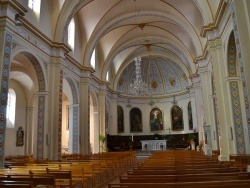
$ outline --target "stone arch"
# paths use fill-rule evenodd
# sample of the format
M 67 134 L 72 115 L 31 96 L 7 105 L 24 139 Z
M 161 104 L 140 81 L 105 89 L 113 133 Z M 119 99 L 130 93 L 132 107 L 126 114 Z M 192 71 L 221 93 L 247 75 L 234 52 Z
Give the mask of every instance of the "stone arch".
M 94 112 L 98 112 L 98 100 L 96 94 L 92 91 L 90 91 L 90 96 L 92 97 L 94 109 Z
M 72 147 L 71 149 L 70 149 L 72 153 L 78 153 L 79 151 L 79 145 L 78 147 L 79 141 L 79 104 L 77 88 L 74 82 L 71 78 L 67 77 L 64 79 L 69 83 L 73 97 L 73 103 L 70 111 L 69 112 L 69 117 L 72 117 L 73 121 L 72 128 L 70 128 L 70 143 Z
M 37 120 L 37 158 L 43 158 L 44 144 L 44 135 L 45 113 L 45 107 L 46 97 L 44 93 L 46 91 L 46 87 L 44 73 L 40 64 L 38 60 L 34 55 L 29 52 L 23 51 L 24 52 L 19 52 L 28 58 L 32 64 L 35 70 L 37 76 L 38 86 L 38 102 L 37 107 L 38 111 Z
M 99 144 L 100 126 L 99 120 L 100 118 L 99 110 L 98 105 L 98 99 L 96 94 L 94 91 L 90 91 L 90 103 L 89 110 L 90 108 L 89 120 L 90 128 L 89 126 L 90 144 L 90 149 L 91 153 L 98 153 L 100 148 Z

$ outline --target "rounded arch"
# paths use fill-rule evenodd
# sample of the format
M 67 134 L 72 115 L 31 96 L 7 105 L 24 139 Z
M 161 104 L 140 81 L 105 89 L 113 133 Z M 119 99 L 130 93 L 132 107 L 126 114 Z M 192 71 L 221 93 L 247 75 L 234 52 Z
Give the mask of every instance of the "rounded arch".
M 172 131 L 183 131 L 184 129 L 183 113 L 183 111 L 181 107 L 177 105 L 173 105 L 171 108 L 171 113 L 170 111 L 171 115 Z
M 133 132 L 143 132 L 142 116 L 142 110 L 141 112 L 140 108 L 136 107 L 132 107 L 134 108 L 131 108 L 130 113 L 130 130 L 131 134 Z
M 35 71 L 36 75 L 36 80 L 38 85 L 37 87 L 39 92 L 42 92 L 47 91 L 47 87 L 48 87 L 46 83 L 47 83 L 46 76 L 44 68 L 45 67 L 41 65 L 43 64 L 38 60 L 38 57 L 31 52 L 21 49 L 19 50 L 18 50 L 13 53 L 12 54 L 12 61 L 10 62 L 13 62 L 18 55 L 21 54 L 25 56 L 31 63 Z M 29 73 L 30 72 L 26 72 L 27 76 Z M 30 76 L 31 78 L 33 77 L 31 76 Z
M 89 107 L 90 111 L 89 118 L 89 122 L 90 126 L 89 130 L 90 140 L 90 152 L 93 153 L 98 153 L 100 148 L 99 147 L 100 142 L 99 144 L 100 127 L 99 118 L 98 100 L 97 95 L 94 91 L 90 91 L 90 98 Z
M 124 133 L 124 111 L 122 106 L 121 105 L 117 105 L 117 127 L 118 133 Z
M 94 112 L 98 112 L 98 99 L 96 93 L 92 91 L 90 91 L 90 95 L 93 101 L 94 111 Z
M 240 66 L 237 66 L 237 55 L 236 46 L 235 42 L 234 31 L 232 31 L 229 36 L 228 41 L 227 50 L 227 54 L 228 62 L 227 60 L 228 75 L 229 77 L 233 77 L 238 76 L 238 67 Z
M 78 92 L 76 88 L 75 82 L 69 77 L 65 77 L 65 79 L 68 83 L 71 89 L 73 101 L 71 102 L 74 104 L 78 104 L 79 99 L 78 98 Z

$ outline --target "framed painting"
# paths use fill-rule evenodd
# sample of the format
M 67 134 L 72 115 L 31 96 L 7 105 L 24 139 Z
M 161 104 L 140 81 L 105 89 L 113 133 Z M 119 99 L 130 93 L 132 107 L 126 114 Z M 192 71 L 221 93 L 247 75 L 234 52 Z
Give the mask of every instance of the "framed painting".
M 134 109 L 133 107 L 130 111 L 130 132 L 142 132 L 142 113 L 140 109 L 135 107 Z
M 172 105 L 171 112 L 171 119 L 172 127 L 172 131 L 182 131 L 184 130 L 183 119 L 183 114 L 182 110 L 179 106 L 175 105 L 173 107 Z
M 189 130 L 193 130 L 193 122 L 192 115 L 192 111 L 191 100 L 188 104 L 188 118 L 189 126 Z
M 152 110 L 151 108 L 150 115 L 150 129 L 152 132 L 155 131 L 163 131 L 163 114 L 161 110 L 159 108 L 155 107 Z
M 117 107 L 117 122 L 118 128 L 117 126 L 118 130 L 118 133 L 124 133 L 124 113 L 123 109 L 119 104 Z

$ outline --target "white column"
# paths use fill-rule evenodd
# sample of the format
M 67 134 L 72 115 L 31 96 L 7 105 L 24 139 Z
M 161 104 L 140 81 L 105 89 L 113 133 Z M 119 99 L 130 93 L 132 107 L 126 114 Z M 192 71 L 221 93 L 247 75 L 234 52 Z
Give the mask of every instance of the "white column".
M 48 129 L 46 133 L 46 138 L 50 143 L 46 144 L 48 145 L 48 155 L 49 159 L 53 159 L 55 160 L 61 157 L 61 137 L 62 117 L 61 119 L 62 113 L 62 95 L 63 87 L 62 89 L 63 83 L 63 72 L 61 68 L 61 64 L 63 61 L 63 59 L 54 57 L 56 58 L 51 58 L 49 79 L 50 80 L 49 84 L 49 92 L 50 90 L 49 99 L 48 118 Z
M 100 119 L 99 117 L 100 127 L 100 134 L 104 135 L 105 137 L 106 133 L 105 117 L 106 113 L 106 86 L 102 86 L 102 87 L 99 91 L 98 99 L 99 101 L 99 115 Z
M 227 89 L 226 87 L 225 80 L 227 68 L 225 65 L 225 61 L 223 58 L 223 53 L 221 40 L 217 39 L 209 42 L 209 47 L 212 58 L 212 64 L 214 76 L 215 84 L 215 95 L 217 103 L 217 107 L 216 111 L 218 119 L 219 136 L 220 142 L 220 153 L 219 160 L 224 161 L 229 159 L 229 151 L 228 134 L 227 115 L 226 115 L 228 110 L 229 112 L 228 101 Z
M 80 83 L 80 124 L 79 131 L 80 153 L 83 154 L 89 154 L 90 138 L 90 134 L 89 136 L 90 131 L 89 126 L 89 110 L 90 106 L 89 101 L 89 90 L 90 78 L 90 74 L 89 72 L 85 72 L 85 74 L 83 78 L 81 78 Z
M 94 138 L 93 149 L 93 153 L 98 153 L 99 151 L 100 144 L 99 141 L 99 136 L 100 132 L 99 125 L 99 114 L 98 112 L 94 112 Z

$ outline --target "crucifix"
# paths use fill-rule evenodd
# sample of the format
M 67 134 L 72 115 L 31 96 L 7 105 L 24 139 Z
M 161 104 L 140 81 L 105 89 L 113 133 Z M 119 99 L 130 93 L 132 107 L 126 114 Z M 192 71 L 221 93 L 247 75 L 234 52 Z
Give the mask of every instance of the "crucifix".
M 171 130 L 169 127 L 168 129 L 165 129 L 169 131 L 169 135 Z

